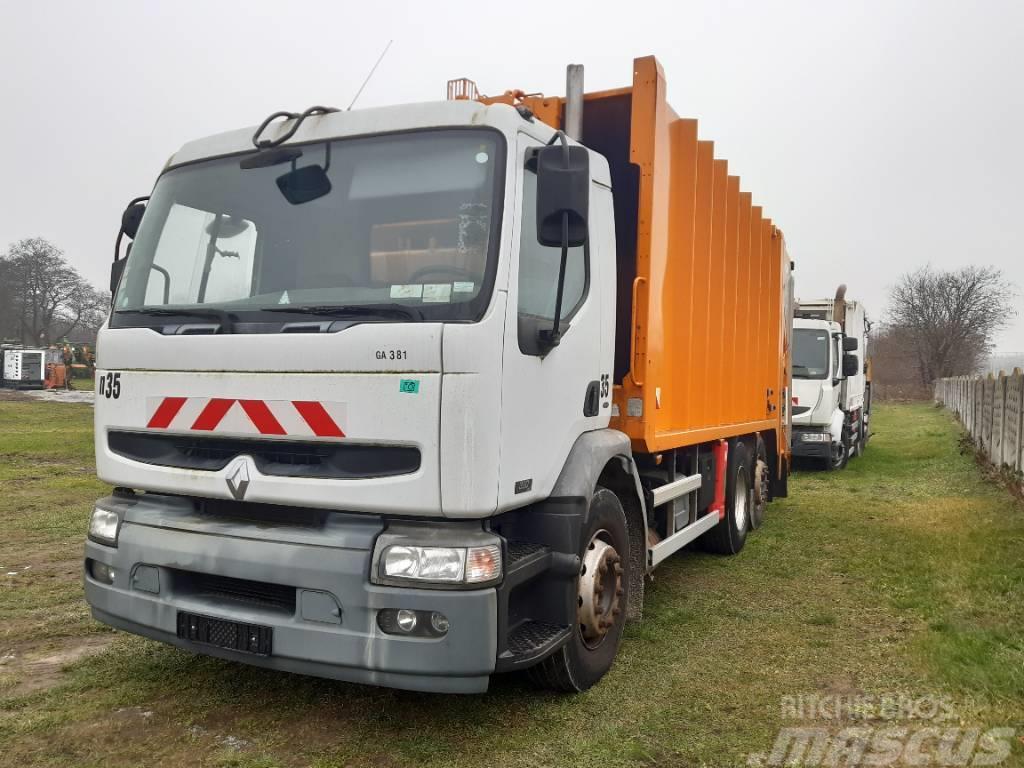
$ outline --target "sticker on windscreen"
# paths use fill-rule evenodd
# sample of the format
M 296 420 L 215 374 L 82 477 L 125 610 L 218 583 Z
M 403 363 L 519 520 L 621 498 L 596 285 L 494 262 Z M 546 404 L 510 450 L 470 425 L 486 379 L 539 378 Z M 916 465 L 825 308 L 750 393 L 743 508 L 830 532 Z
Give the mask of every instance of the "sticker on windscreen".
M 427 284 L 422 286 L 422 301 L 425 303 L 448 303 L 451 299 L 452 285 L 447 283 L 445 284 Z
M 472 293 L 474 289 L 474 282 L 464 282 L 458 281 L 453 283 L 452 289 L 454 293 Z
M 390 286 L 390 297 L 393 299 L 419 299 L 423 293 L 424 286 L 420 284 L 399 284 Z

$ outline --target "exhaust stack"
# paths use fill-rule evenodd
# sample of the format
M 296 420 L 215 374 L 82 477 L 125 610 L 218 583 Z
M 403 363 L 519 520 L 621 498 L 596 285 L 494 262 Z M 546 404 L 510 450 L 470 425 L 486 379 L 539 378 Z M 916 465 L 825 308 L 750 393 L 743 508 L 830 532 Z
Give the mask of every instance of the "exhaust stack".
M 568 137 L 578 141 L 582 139 L 582 117 L 584 90 L 584 66 L 579 64 L 571 64 L 567 66 L 566 81 L 565 119 L 565 132 Z
M 845 294 L 847 288 L 845 284 L 840 284 L 836 291 L 835 298 L 833 303 L 832 320 L 839 323 L 842 329 L 845 331 L 845 321 L 846 311 Z

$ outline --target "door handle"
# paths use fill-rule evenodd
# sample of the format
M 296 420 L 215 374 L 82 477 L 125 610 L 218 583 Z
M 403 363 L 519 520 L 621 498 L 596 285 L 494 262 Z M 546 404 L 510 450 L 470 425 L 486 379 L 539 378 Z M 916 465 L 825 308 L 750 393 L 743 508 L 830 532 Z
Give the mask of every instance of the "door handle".
M 597 416 L 600 410 L 600 385 L 599 381 L 595 380 L 588 383 L 585 397 L 583 411 L 583 416 L 588 417 Z

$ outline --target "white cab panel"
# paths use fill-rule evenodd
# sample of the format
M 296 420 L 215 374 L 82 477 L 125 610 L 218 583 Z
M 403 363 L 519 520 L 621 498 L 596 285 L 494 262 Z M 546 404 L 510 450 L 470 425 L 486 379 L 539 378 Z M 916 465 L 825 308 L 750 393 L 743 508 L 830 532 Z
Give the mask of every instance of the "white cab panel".
M 126 458 L 109 451 L 107 431 L 117 430 L 216 437 L 258 438 L 263 441 L 295 440 L 414 446 L 421 452 L 420 468 L 411 475 L 358 479 L 301 478 L 263 475 L 250 466 L 246 501 L 347 510 L 437 516 L 440 503 L 438 483 L 438 419 L 440 399 L 440 375 L 436 373 L 402 374 L 290 374 L 286 379 L 272 374 L 234 373 L 185 373 L 120 371 L 117 399 L 98 395 L 95 409 L 97 472 L 102 481 L 132 488 L 211 498 L 233 498 L 227 482 L 233 463 L 218 472 L 159 466 Z M 260 435 L 236 401 L 212 429 L 193 428 L 207 402 L 214 399 L 266 402 L 288 435 Z M 344 433 L 344 437 L 317 437 L 301 427 L 305 420 L 287 414 L 288 402 L 320 403 Z M 167 397 L 187 399 L 179 413 L 165 428 L 152 426 L 156 404 Z M 416 392 L 403 391 L 401 380 L 417 380 Z M 109 369 L 103 368 L 96 375 L 105 376 Z

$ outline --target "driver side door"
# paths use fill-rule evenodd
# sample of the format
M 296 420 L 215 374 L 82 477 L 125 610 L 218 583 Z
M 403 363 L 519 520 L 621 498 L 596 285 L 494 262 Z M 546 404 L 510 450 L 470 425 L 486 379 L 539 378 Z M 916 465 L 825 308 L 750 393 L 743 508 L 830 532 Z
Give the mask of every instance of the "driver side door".
M 516 189 L 516 223 L 513 236 L 503 355 L 501 448 L 498 508 L 509 509 L 548 497 L 576 438 L 584 432 L 606 426 L 609 420 L 608 398 L 601 393 L 602 373 L 609 374 L 613 327 L 602 328 L 602 305 L 606 300 L 613 311 L 614 295 L 609 301 L 600 287 L 611 277 L 602 273 L 613 254 L 610 219 L 601 215 L 603 209 L 611 210 L 611 191 L 590 181 L 589 242 L 568 250 L 561 316 L 562 337 L 558 346 L 547 350 L 538 343 L 538 332 L 553 328 L 561 249 L 539 245 L 537 236 L 536 207 L 537 174 L 524 166 L 531 150 L 541 144 L 521 133 L 517 149 L 518 183 Z M 610 360 L 602 372 L 602 357 Z

